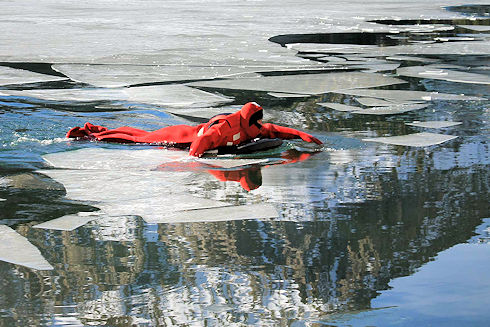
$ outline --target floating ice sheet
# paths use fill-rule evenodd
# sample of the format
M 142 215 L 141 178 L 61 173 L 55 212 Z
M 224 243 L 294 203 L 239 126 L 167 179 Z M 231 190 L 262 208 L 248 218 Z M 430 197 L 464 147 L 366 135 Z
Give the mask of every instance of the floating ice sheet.
M 160 164 L 189 158 L 188 154 L 184 151 L 160 148 L 155 148 L 145 149 L 133 149 L 129 150 L 119 149 L 91 148 L 87 148 L 64 152 L 53 153 L 44 155 L 42 158 L 52 166 L 57 168 L 72 169 L 95 170 L 151 170 L 157 168 Z
M 351 90 L 345 90 L 335 92 L 337 93 L 358 96 L 369 97 L 373 97 L 387 100 L 394 101 L 401 103 L 409 101 L 416 101 L 447 100 L 451 101 L 456 100 L 473 100 L 475 101 L 484 100 L 484 98 L 479 97 L 433 92 L 416 91 L 404 90 L 385 90 L 363 89 L 353 89 Z
M 426 122 L 419 121 L 415 121 L 411 123 L 406 123 L 406 125 L 418 127 L 429 128 L 445 128 L 455 126 L 462 124 L 461 122 L 440 121 L 424 121 Z
M 403 76 L 422 78 L 426 78 L 440 80 L 455 82 L 477 84 L 490 84 L 490 77 L 482 74 L 478 74 L 455 70 L 453 70 L 459 68 L 463 69 L 463 67 L 452 66 L 434 65 L 428 65 L 426 66 L 417 66 L 407 67 L 401 68 L 397 70 L 397 74 Z
M 79 212 L 78 214 L 68 215 L 58 218 L 33 226 L 35 228 L 55 230 L 70 231 L 75 229 L 88 223 L 89 222 L 99 218 L 101 214 L 94 212 Z
M 38 270 L 52 270 L 54 269 L 46 260 L 42 255 L 39 250 L 24 237 L 19 234 L 11 228 L 5 225 L 0 225 L 0 260 Z
M 399 136 L 386 137 L 370 138 L 366 138 L 362 141 L 377 142 L 387 144 L 395 145 L 410 146 L 419 147 L 435 145 L 441 144 L 450 140 L 457 138 L 457 136 L 446 135 L 433 133 L 422 132 L 422 133 L 411 134 L 407 135 Z
M 5 95 L 31 97 L 45 100 L 56 101 L 78 101 L 82 102 L 93 101 L 127 101 L 164 106 L 179 107 L 199 107 L 216 105 L 231 102 L 231 98 L 221 96 L 182 85 L 160 85 L 156 86 L 147 86 L 112 89 L 99 88 L 87 89 L 60 89 L 28 90 L 19 91 L 9 90 L 4 91 Z
M 307 94 L 311 95 L 320 94 L 346 89 L 372 87 L 399 84 L 406 82 L 396 78 L 381 75 L 356 72 L 335 72 L 337 73 L 315 74 L 287 75 L 281 76 L 271 76 L 259 78 L 235 79 L 192 83 L 189 85 L 217 88 L 246 90 L 263 91 L 285 93 Z
M 225 221 L 234 220 L 257 219 L 270 219 L 279 217 L 278 213 L 274 206 L 267 204 L 248 204 L 250 205 L 230 206 L 225 206 L 221 207 L 196 210 L 190 210 L 182 211 L 169 215 L 158 218 L 154 218 L 146 219 L 147 222 L 152 223 L 168 223 L 199 222 Z
M 45 82 L 67 80 L 67 77 L 62 77 L 50 75 L 36 73 L 25 70 L 20 69 L 16 69 L 8 67 L 0 66 L 0 85 L 7 85 L 22 84 L 40 82 Z
M 199 171 L 193 169 L 195 163 L 206 164 L 215 167 L 222 167 L 226 169 L 254 164 L 262 164 L 269 161 L 265 159 L 256 160 L 250 159 L 191 158 L 183 151 L 164 149 L 137 149 L 129 150 L 94 148 L 87 148 L 77 150 L 50 154 L 43 156 L 50 165 L 60 169 L 50 169 L 38 171 L 65 185 L 67 199 L 86 201 L 101 209 L 100 213 L 112 216 L 139 216 L 148 221 L 154 222 L 165 221 L 178 222 L 180 218 L 190 219 L 190 213 L 180 215 L 180 211 L 228 207 L 225 215 L 219 215 L 215 217 L 195 216 L 196 221 L 239 219 L 244 219 L 244 208 L 240 207 L 236 210 L 230 203 L 208 198 L 199 197 L 189 193 L 189 185 L 195 184 L 196 176 L 200 180 L 213 177 L 205 172 L 205 166 Z M 179 169 L 168 170 L 157 167 L 176 164 Z M 270 218 L 269 211 L 264 211 L 264 218 Z M 63 225 L 63 221 L 54 221 L 55 225 Z M 190 169 L 185 170 L 186 164 Z
M 178 65 L 100 65 L 78 64 L 60 64 L 53 66 L 53 69 L 62 73 L 75 81 L 85 83 L 99 87 L 107 87 L 112 88 L 147 83 L 183 81 L 229 77 L 246 73 L 252 73 L 263 69 L 256 67 L 230 66 L 200 66 Z

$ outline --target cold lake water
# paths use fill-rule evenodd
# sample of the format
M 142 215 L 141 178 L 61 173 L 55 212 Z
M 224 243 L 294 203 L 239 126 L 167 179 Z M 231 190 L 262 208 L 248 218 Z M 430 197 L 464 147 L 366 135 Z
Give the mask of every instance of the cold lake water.
M 0 326 L 488 326 L 490 322 L 490 196 L 489 101 L 490 89 L 490 8 L 487 4 L 431 1 L 341 1 L 329 5 L 324 1 L 191 1 L 45 2 L 25 1 L 0 3 L 0 123 Z M 198 124 L 219 113 L 236 111 L 252 100 L 264 107 L 264 121 L 309 132 L 325 143 L 321 146 L 296 140 L 285 140 L 279 147 L 252 154 L 190 157 L 185 150 L 138 144 L 117 144 L 64 138 L 68 129 L 88 122 L 113 128 L 127 126 L 150 130 L 178 124 Z

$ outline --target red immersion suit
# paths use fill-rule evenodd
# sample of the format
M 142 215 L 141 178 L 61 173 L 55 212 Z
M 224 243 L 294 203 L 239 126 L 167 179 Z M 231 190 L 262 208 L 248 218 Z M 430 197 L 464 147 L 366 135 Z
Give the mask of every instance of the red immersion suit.
M 87 122 L 82 128 L 74 127 L 67 134 L 67 138 L 87 138 L 105 141 L 124 143 L 143 143 L 172 145 L 182 147 L 190 146 L 189 154 L 193 156 L 200 156 L 207 150 L 223 146 L 237 145 L 258 137 L 288 139 L 300 138 L 308 142 L 322 144 L 321 141 L 309 134 L 294 129 L 271 124 L 261 124 L 264 109 L 254 102 L 249 102 L 242 107 L 242 109 L 232 114 L 224 114 L 213 117 L 208 122 L 196 126 L 182 125 L 171 126 L 150 132 L 130 127 L 122 127 L 110 130 L 105 127 L 93 125 Z

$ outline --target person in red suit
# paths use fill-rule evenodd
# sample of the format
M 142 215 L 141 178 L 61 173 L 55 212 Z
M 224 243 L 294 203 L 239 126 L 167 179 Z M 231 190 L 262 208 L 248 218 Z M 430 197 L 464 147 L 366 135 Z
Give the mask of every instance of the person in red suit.
M 85 138 L 111 142 L 128 143 L 144 143 L 183 147 L 190 147 L 189 155 L 201 157 L 205 151 L 224 146 L 238 145 L 246 141 L 258 138 L 270 138 L 291 139 L 300 138 L 307 142 L 313 142 L 317 144 L 322 144 L 322 142 L 310 134 L 290 128 L 262 122 L 263 114 L 263 108 L 254 102 L 248 102 L 236 113 L 218 115 L 212 118 L 208 122 L 196 126 L 182 125 L 171 126 L 150 132 L 126 126 L 110 130 L 108 128 L 87 123 L 82 127 L 74 127 L 67 133 L 66 138 Z

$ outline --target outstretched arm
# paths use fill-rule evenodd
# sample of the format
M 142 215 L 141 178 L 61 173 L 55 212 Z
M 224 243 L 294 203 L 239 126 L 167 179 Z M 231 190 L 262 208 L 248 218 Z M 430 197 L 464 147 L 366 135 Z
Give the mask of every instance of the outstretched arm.
M 281 126 L 268 123 L 262 125 L 261 132 L 262 137 L 272 138 L 289 139 L 301 138 L 303 140 L 307 142 L 313 142 L 317 144 L 324 144 L 320 140 L 313 136 L 307 133 L 291 128 Z

